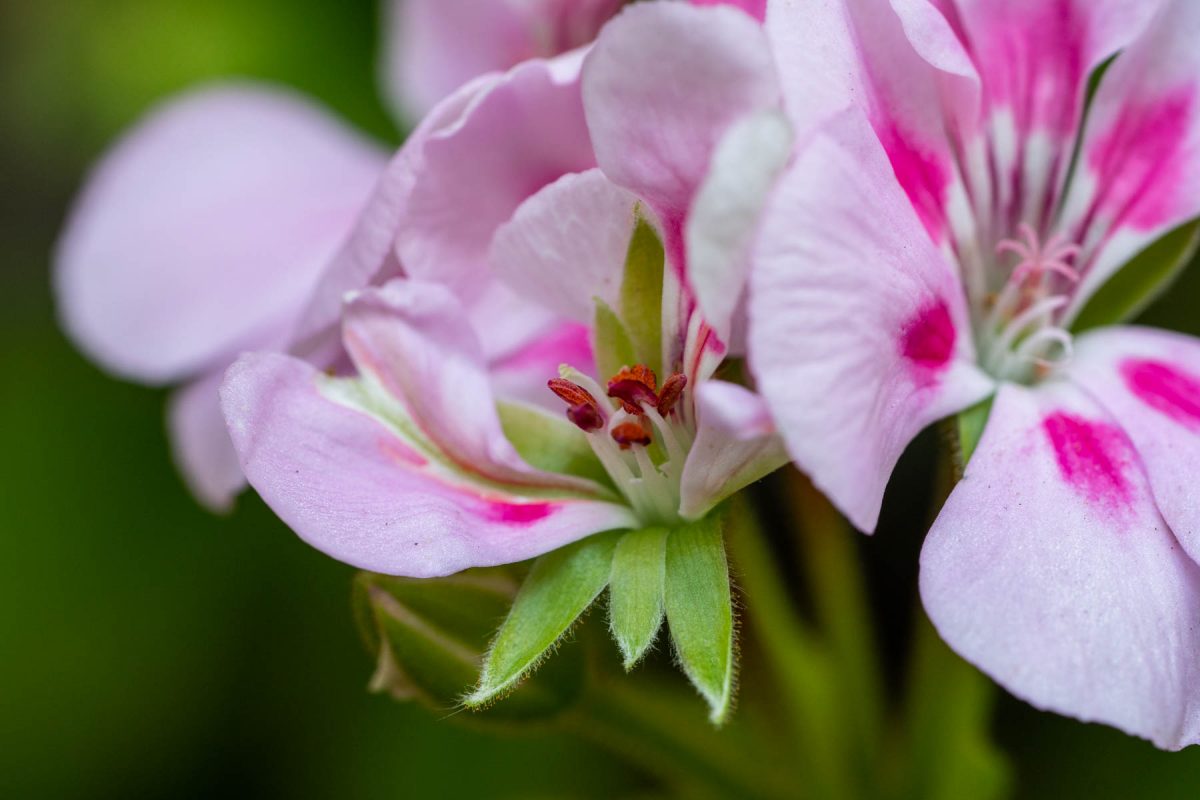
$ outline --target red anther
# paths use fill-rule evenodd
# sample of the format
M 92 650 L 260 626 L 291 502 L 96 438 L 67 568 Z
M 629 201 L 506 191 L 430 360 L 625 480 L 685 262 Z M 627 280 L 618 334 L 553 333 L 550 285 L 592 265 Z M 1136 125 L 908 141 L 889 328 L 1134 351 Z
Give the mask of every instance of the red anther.
M 642 415 L 642 403 L 657 405 L 656 377 L 653 371 L 644 365 L 639 364 L 631 368 L 623 368 L 608 382 L 608 395 L 620 401 L 627 413 Z
M 667 378 L 657 399 L 657 411 L 665 418 L 670 414 L 687 384 L 687 377 L 680 373 L 674 373 Z
M 556 395 L 570 406 L 585 404 L 593 406 L 598 410 L 599 406 L 598 401 L 586 389 L 571 381 L 560 378 L 555 378 L 548 381 L 548 386 Z
M 586 432 L 590 432 L 600 429 L 604 424 L 604 420 L 595 406 L 586 402 L 568 407 L 566 414 L 568 419 L 577 426 Z
M 650 444 L 652 440 L 650 433 L 639 423 L 634 421 L 626 421 L 615 426 L 611 431 L 611 435 L 623 451 L 635 444 L 645 446 Z

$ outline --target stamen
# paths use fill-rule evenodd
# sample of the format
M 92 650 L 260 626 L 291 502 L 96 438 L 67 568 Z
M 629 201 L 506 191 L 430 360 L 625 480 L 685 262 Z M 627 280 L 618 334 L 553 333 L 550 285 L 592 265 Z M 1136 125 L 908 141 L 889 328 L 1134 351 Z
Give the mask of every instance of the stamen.
M 562 378 L 548 380 L 548 387 L 561 399 L 568 403 L 567 418 L 586 432 L 597 430 L 605 424 L 606 415 L 598 400 L 586 389 L 573 381 Z
M 683 391 L 687 384 L 687 377 L 680 373 L 674 373 L 665 380 L 657 401 L 657 410 L 664 418 L 669 416 L 672 412 Z
M 627 450 L 634 445 L 648 446 L 652 440 L 650 433 L 638 422 L 630 420 L 614 425 L 610 432 L 611 437 L 619 445 L 622 450 Z
M 629 414 L 641 414 L 642 403 L 657 404 L 656 377 L 653 371 L 644 365 L 639 364 L 631 368 L 624 368 L 608 382 L 608 396 L 619 400 Z
M 566 411 L 569 420 L 586 432 L 598 430 L 604 426 L 604 420 L 595 404 L 581 403 L 570 407 Z

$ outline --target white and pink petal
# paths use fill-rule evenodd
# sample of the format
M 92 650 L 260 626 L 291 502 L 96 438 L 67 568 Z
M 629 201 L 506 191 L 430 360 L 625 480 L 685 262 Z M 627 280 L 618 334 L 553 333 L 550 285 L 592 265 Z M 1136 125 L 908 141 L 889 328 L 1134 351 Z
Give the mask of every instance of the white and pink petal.
M 1173 750 L 1200 741 L 1200 569 L 1188 556 L 1157 509 L 1136 450 L 1116 420 L 1074 386 L 1059 381 L 1033 390 L 1011 385 L 1000 388 L 980 444 L 926 539 L 922 554 L 920 586 L 924 606 L 942 637 L 959 653 L 1015 695 L 1043 709 L 1112 725 Z
M 1150 487 L 1162 515 L 1187 552 L 1200 564 L 1200 340 L 1176 333 L 1136 327 L 1112 327 L 1087 333 L 1075 339 L 1075 355 L 1065 371 L 1068 378 L 1082 387 L 1118 421 L 1134 445 L 1149 478 Z
M 1077 313 L 1097 289 L 1136 254 L 1176 226 L 1200 216 L 1200 54 L 1194 44 L 1200 34 L 1200 5 L 1186 0 L 1146 4 L 1149 10 L 1162 6 L 1150 24 L 1107 69 L 1091 104 L 1076 173 L 1064 213 L 1064 227 L 1085 246 L 1080 264 L 1084 277 L 1067 314 Z
M 448 482 L 411 443 L 371 415 L 331 400 L 321 389 L 334 381 L 300 360 L 277 354 L 249 354 L 234 363 L 222 388 L 222 406 L 248 481 L 285 523 L 312 546 L 350 565 L 383 573 L 419 577 L 446 575 L 466 568 L 522 561 L 599 531 L 629 527 L 635 523 L 627 507 L 583 497 L 531 497 L 501 490 L 485 490 Z
M 895 178 L 884 151 L 864 117 L 853 108 L 827 123 L 781 177 L 758 238 L 749 304 L 749 363 L 793 459 L 862 531 L 873 531 L 890 473 L 909 441 L 928 424 L 980 401 L 993 390 L 993 382 L 977 369 L 962 287 L 954 270 L 932 243 Z

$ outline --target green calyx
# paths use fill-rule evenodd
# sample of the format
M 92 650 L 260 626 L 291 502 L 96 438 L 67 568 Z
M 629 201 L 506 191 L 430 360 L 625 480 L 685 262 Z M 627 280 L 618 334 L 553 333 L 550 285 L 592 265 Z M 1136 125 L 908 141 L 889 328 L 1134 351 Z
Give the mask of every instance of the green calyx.
M 627 670 L 632 669 L 650 649 L 665 618 L 679 666 L 709 705 L 711 719 L 716 725 L 726 721 L 735 688 L 735 628 L 728 566 L 723 538 L 725 513 L 715 512 L 700 520 L 671 528 L 657 527 L 596 535 L 537 559 L 493 641 L 474 690 L 463 701 L 469 708 L 485 707 L 514 689 L 546 659 L 598 597 L 608 588 L 610 628 Z

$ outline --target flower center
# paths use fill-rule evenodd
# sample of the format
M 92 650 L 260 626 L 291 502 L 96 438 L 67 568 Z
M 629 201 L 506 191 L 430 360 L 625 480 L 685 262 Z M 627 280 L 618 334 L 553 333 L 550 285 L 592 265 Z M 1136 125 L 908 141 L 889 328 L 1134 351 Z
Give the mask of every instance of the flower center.
M 676 373 L 668 377 L 659 391 L 655 373 L 643 364 L 622 369 L 609 380 L 606 393 L 592 378 L 567 365 L 560 367 L 560 377 L 548 381 L 548 387 L 567 404 L 566 417 L 584 432 L 592 449 L 615 484 L 642 519 L 649 524 L 674 522 L 678 520 L 682 471 L 695 432 L 676 410 L 687 383 L 686 376 Z
M 1059 311 L 1070 303 L 1072 289 L 1081 277 L 1073 265 L 1081 249 L 1059 233 L 1042 242 L 1032 226 L 1023 222 L 1018 227 L 1020 238 L 1006 238 L 997 243 L 995 266 L 1000 269 L 1004 260 L 1012 262 L 1011 270 L 998 293 L 986 295 L 980 306 L 973 309 L 983 367 L 997 379 L 1025 383 L 1043 379 L 1072 357 L 1072 336 L 1059 323 Z

